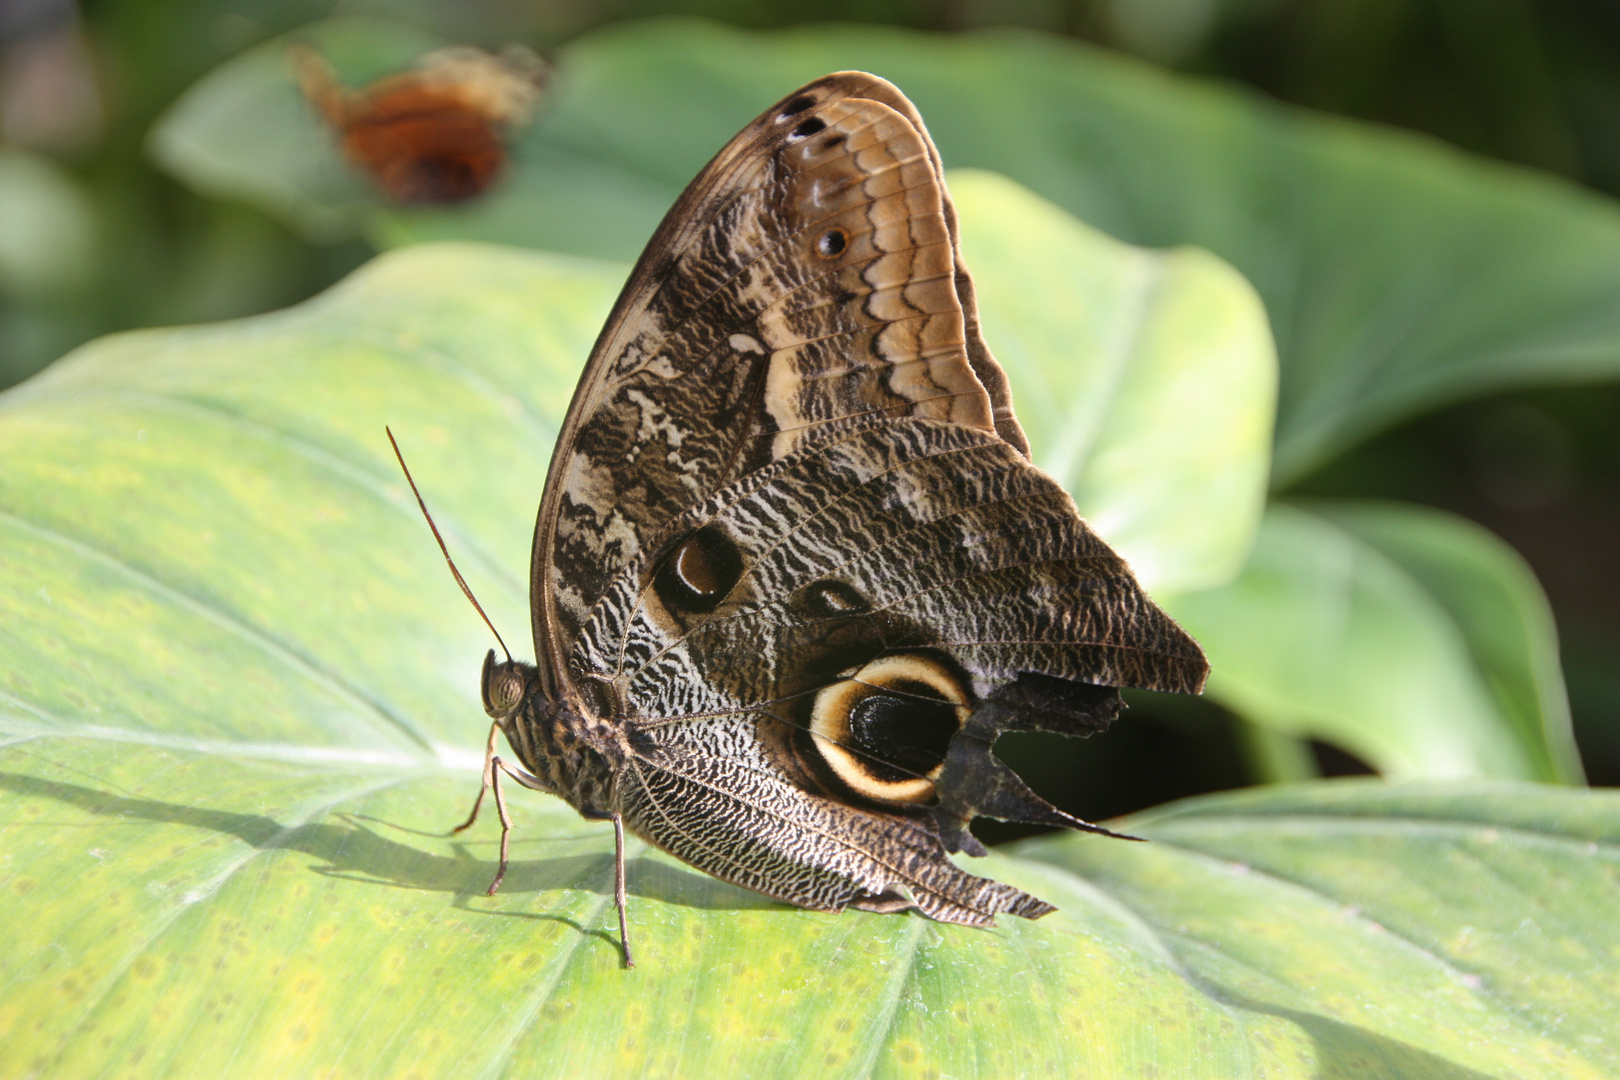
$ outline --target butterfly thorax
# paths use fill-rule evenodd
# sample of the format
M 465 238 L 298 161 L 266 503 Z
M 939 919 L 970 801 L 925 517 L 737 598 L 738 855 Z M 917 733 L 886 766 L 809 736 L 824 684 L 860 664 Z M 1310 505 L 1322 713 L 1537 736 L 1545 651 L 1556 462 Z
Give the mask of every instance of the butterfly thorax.
M 610 812 L 616 803 L 614 778 L 624 759 L 618 726 L 593 714 L 590 710 L 546 696 L 536 666 L 518 661 L 496 661 L 492 651 L 485 662 L 482 687 L 486 711 L 497 723 L 524 768 L 550 792 L 555 793 L 583 812 Z

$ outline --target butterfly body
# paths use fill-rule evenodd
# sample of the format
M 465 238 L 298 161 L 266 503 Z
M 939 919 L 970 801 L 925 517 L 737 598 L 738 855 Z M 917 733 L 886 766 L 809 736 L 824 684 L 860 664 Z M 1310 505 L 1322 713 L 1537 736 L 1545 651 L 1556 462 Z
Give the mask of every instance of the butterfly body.
M 596 345 L 559 436 L 536 527 L 531 592 L 537 663 L 485 662 L 484 704 L 527 772 L 500 761 L 492 730 L 485 786 L 507 775 L 622 827 L 712 875 L 808 909 L 918 910 L 941 921 L 988 926 L 1000 912 L 1038 918 L 1052 907 L 1020 890 L 958 869 L 949 852 L 984 853 L 968 826 L 978 814 L 1106 832 L 1050 807 L 990 753 L 999 733 L 1020 729 L 1092 734 L 1119 713 L 1118 686 L 1197 692 L 1207 669 L 1198 647 L 1143 595 L 1126 564 L 1086 527 L 1065 491 L 1032 464 L 1003 375 L 983 341 L 938 157 L 914 108 L 894 87 L 868 74 L 838 73 L 802 87 L 743 130 L 692 183 L 649 244 Z
M 564 703 L 548 699 L 537 689 L 538 670 L 532 665 L 511 661 L 499 664 L 490 653 L 484 679 L 486 707 L 527 772 L 526 786 L 562 797 L 574 807 L 588 814 L 609 814 L 616 800 L 613 780 L 625 761 L 617 724 L 572 710 Z

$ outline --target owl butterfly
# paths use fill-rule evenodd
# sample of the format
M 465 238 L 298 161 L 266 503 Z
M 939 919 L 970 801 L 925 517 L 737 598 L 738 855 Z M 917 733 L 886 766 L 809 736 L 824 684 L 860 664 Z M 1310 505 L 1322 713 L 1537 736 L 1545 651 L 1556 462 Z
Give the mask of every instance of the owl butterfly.
M 959 870 L 947 853 L 985 854 L 968 827 L 976 815 L 1108 833 L 1048 805 L 990 752 L 999 733 L 1015 729 L 1090 735 L 1122 709 L 1116 687 L 1199 692 L 1208 669 L 1199 647 L 1145 596 L 1125 563 L 1086 527 L 1068 494 L 1031 463 L 1004 376 L 983 340 L 938 155 L 914 106 L 890 83 L 847 71 L 804 85 L 744 128 L 685 190 L 644 251 L 595 346 L 565 418 L 544 490 L 534 540 L 530 594 L 537 665 L 486 656 L 481 695 L 492 720 L 479 805 L 492 787 L 502 819 L 501 875 L 508 855 L 502 778 L 563 797 L 586 817 L 615 823 L 619 929 L 625 934 L 623 828 L 711 875 L 807 909 L 918 910 L 935 920 L 986 927 L 1002 912 L 1036 919 L 1054 908 L 1015 888 Z M 496 733 L 505 735 L 519 766 L 496 753 Z
M 521 46 L 511 46 L 498 57 L 472 47 L 451 47 L 427 53 L 408 71 L 384 78 L 356 92 L 341 86 L 328 60 L 306 45 L 291 50 L 291 61 L 305 96 L 339 136 L 345 159 L 365 174 L 388 200 L 402 204 L 440 204 L 466 201 L 487 191 L 507 167 L 509 135 L 529 120 L 540 96 L 548 70 L 541 58 Z

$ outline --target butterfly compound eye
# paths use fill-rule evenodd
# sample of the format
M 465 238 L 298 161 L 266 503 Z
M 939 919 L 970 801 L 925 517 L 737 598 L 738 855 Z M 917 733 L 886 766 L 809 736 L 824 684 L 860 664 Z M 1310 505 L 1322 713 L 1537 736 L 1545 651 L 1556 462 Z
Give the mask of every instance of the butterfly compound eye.
M 958 674 L 942 660 L 921 653 L 887 656 L 866 665 L 850 678 L 821 689 L 814 702 L 809 723 L 816 751 L 839 780 L 857 794 L 873 800 L 892 803 L 924 803 L 931 801 L 951 740 L 971 711 L 971 700 Z
M 487 653 L 482 675 L 481 689 L 485 710 L 493 719 L 503 720 L 516 711 L 521 704 L 524 696 L 525 681 L 519 666 L 512 662 L 496 662 L 494 649 Z

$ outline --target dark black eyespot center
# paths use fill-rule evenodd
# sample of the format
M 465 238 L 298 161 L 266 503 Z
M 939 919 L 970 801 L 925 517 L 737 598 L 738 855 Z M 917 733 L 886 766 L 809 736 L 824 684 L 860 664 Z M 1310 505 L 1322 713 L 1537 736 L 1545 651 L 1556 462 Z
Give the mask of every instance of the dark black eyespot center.
M 816 97 L 809 95 L 801 95 L 792 99 L 783 106 L 779 116 L 779 120 L 786 120 L 806 110 L 816 103 Z
M 959 725 L 956 706 L 940 697 L 936 690 L 923 682 L 906 681 L 890 684 L 885 691 L 865 695 L 851 707 L 847 720 L 853 749 L 859 753 L 864 767 L 874 778 L 884 782 L 898 782 L 926 774 L 942 762 Z
M 676 611 L 706 613 L 714 610 L 740 579 L 743 567 L 741 554 L 735 543 L 717 526 L 710 524 L 699 529 L 677 544 L 663 560 L 654 577 L 654 588 L 666 607 Z
M 841 229 L 834 228 L 827 231 L 818 238 L 816 246 L 819 254 L 824 257 L 835 257 L 846 249 L 848 242 L 848 235 Z
M 800 124 L 793 130 L 792 137 L 797 140 L 805 139 L 825 129 L 827 125 L 824 121 L 817 117 L 811 117 Z

